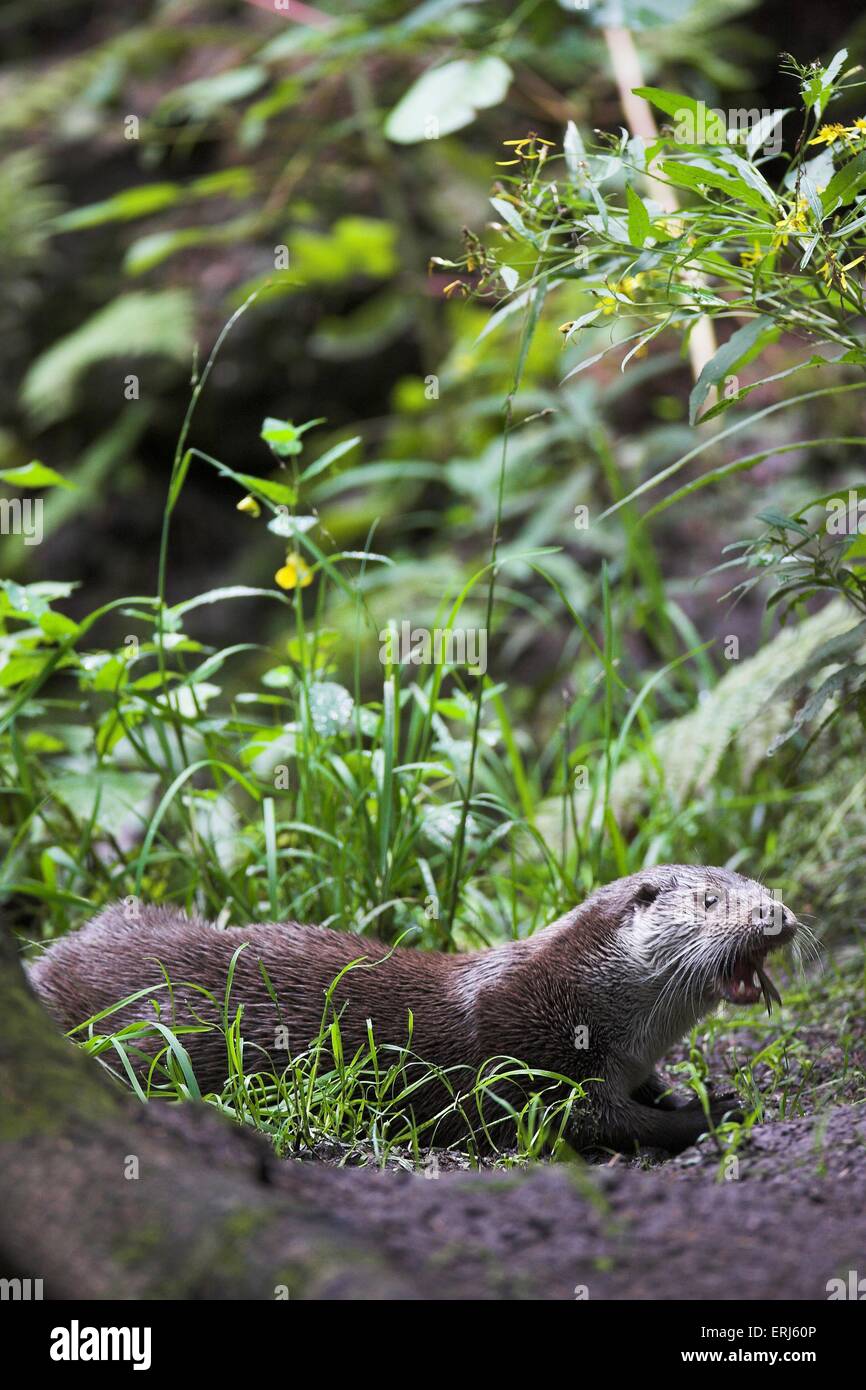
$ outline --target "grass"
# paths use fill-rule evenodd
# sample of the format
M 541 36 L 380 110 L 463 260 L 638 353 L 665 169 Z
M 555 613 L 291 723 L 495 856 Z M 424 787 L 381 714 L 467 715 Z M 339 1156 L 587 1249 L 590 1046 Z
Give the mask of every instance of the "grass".
M 586 1098 L 586 1087 L 552 1072 L 532 1070 L 515 1057 L 491 1057 L 480 1068 L 456 1067 L 445 1070 L 429 1065 L 412 1050 L 411 1018 L 406 1046 L 378 1045 L 368 1019 L 366 1045 L 350 1055 L 345 1051 L 338 1018 L 332 1009 L 333 993 L 344 971 L 334 981 L 326 997 L 319 1034 L 308 1047 L 288 1057 L 283 1070 L 256 1070 L 256 1051 L 243 1040 L 243 1008 L 230 1009 L 231 977 L 240 946 L 230 969 L 219 1025 L 201 1020 L 172 1028 L 159 1020 L 135 1021 L 112 1031 L 111 1017 L 147 994 L 150 999 L 165 990 L 168 1003 L 174 986 L 167 977 L 164 986 L 130 995 L 72 1030 L 86 1052 L 97 1058 L 120 1083 L 127 1083 L 142 1102 L 203 1100 L 238 1123 L 248 1125 L 270 1138 L 279 1157 L 306 1153 L 347 1163 L 424 1166 L 430 1163 L 430 1150 L 440 1150 L 436 1162 L 449 1160 L 474 1166 L 495 1161 L 508 1166 L 547 1154 L 556 1157 L 568 1150 L 566 1130 L 571 1113 Z M 219 1093 L 202 1091 L 183 1038 L 200 1031 L 219 1031 L 226 1046 L 226 1081 Z M 429 1083 L 438 1083 L 448 1096 L 434 1117 L 418 1122 L 413 1114 L 413 1098 Z M 461 1138 L 451 1142 L 441 1140 L 442 1127 L 461 1120 Z M 500 1091 L 518 1086 L 527 1094 L 519 1108 Z M 209 991 L 187 984 L 212 1005 L 219 1003 Z

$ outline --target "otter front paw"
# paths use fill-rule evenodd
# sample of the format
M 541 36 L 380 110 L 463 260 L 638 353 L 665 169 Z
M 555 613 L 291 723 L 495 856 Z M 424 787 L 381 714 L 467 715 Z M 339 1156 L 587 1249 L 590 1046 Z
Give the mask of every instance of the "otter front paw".
M 738 1097 L 735 1093 L 719 1097 L 709 1097 L 709 1117 L 714 1127 L 727 1120 L 742 1123 L 744 1119 L 744 1114 Z M 695 1098 L 682 1107 L 684 1111 L 697 1115 L 702 1114 L 706 1117 L 703 1104 L 699 1099 Z

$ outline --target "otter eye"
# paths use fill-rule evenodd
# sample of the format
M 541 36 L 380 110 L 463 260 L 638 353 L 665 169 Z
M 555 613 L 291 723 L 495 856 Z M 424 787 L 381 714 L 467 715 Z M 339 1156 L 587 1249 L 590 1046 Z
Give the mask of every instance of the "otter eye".
M 718 896 L 710 893 L 706 893 L 704 898 L 705 908 L 709 909 L 718 903 Z

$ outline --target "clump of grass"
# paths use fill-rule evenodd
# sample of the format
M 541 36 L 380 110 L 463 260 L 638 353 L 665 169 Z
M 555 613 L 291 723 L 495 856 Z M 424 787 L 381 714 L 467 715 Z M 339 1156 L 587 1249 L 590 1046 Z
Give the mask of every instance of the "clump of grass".
M 147 995 L 159 1012 L 158 996 L 181 986 L 179 981 L 136 992 L 82 1023 L 72 1034 L 84 1036 L 82 1046 L 122 1082 L 128 1083 L 142 1102 L 200 1100 L 270 1138 L 279 1156 L 336 1154 L 340 1163 L 426 1165 L 431 1150 L 444 1150 L 470 1164 L 520 1162 L 546 1154 L 556 1157 L 569 1152 L 567 1125 L 586 1097 L 586 1086 L 547 1070 L 534 1070 L 514 1057 L 491 1057 L 479 1068 L 456 1066 L 445 1070 L 427 1062 L 412 1049 L 412 1019 L 407 1019 L 407 1043 L 401 1047 L 377 1043 L 369 1019 L 365 1044 L 351 1053 L 346 1051 L 332 996 L 339 976 L 327 994 L 320 1030 L 310 1045 L 287 1057 L 284 1069 L 257 1069 L 257 1052 L 246 1044 L 243 1033 L 243 1006 L 229 1010 L 230 979 L 221 1006 L 222 1022 L 165 1023 L 159 1018 L 136 1021 L 112 1030 L 111 1017 Z M 205 1030 L 220 1033 L 226 1048 L 226 1081 L 217 1093 L 202 1090 L 183 1039 Z M 432 1084 L 444 1095 L 436 1115 L 418 1121 L 414 1113 L 414 1100 Z M 441 1139 L 445 1126 L 453 1136 L 455 1119 L 459 1121 L 459 1138 Z M 218 1003 L 210 991 L 198 986 L 203 1002 Z M 512 1100 L 516 1086 L 525 1098 L 519 1106 Z

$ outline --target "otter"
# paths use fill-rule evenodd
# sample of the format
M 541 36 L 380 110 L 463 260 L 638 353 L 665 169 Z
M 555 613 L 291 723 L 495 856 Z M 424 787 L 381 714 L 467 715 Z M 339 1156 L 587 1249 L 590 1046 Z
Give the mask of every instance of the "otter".
M 320 1035 L 323 1025 L 338 1017 L 344 1057 L 368 1046 L 368 1019 L 378 1049 L 411 1048 L 412 1056 L 439 1069 L 440 1080 L 415 1087 L 410 1106 L 432 1142 L 449 1142 L 465 1130 L 466 1112 L 454 1106 L 446 1077 L 475 1078 L 491 1057 L 516 1059 L 550 1078 L 556 1095 L 576 1095 L 568 1081 L 585 1083 L 586 1096 L 570 1113 L 567 1136 L 573 1146 L 632 1151 L 639 1145 L 680 1152 L 733 1111 L 730 1099 L 712 1099 L 707 1117 L 699 1101 L 684 1103 L 654 1069 L 661 1056 L 722 999 L 738 1005 L 781 999 L 763 966 L 769 949 L 793 941 L 800 924 L 760 883 L 723 868 L 671 865 L 648 868 L 600 888 L 579 906 L 534 935 L 482 950 L 452 955 L 398 946 L 319 926 L 283 923 L 221 929 L 167 906 L 143 906 L 133 899 L 109 907 L 87 925 L 52 943 L 30 967 L 31 984 L 52 1017 L 66 1032 L 134 993 L 141 995 L 108 1018 L 102 1032 L 158 1016 L 170 1026 L 206 1024 L 201 1031 L 182 1034 L 201 1091 L 220 1090 L 229 1071 L 223 1026 L 241 1004 L 246 1071 L 282 1072 L 290 1059 Z M 511 1081 L 505 1098 L 513 1105 L 526 1091 Z M 235 961 L 227 1011 L 225 987 Z M 497 1117 L 506 1111 L 490 1098 Z

